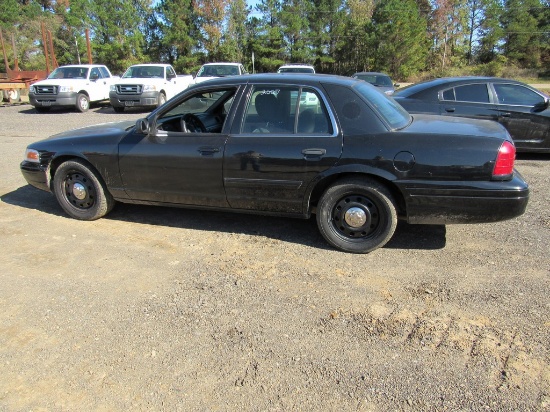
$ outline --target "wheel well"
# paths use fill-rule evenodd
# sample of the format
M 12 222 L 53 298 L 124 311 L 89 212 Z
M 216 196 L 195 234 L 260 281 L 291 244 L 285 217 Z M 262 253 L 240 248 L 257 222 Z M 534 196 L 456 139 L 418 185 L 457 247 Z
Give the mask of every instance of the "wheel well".
M 86 90 L 82 90 L 77 93 L 79 94 L 83 94 L 89 97 L 89 94 Z
M 343 173 L 329 176 L 317 183 L 310 196 L 309 203 L 309 212 L 315 212 L 318 202 L 322 195 L 328 187 L 343 179 L 350 177 L 360 177 L 374 181 L 386 187 L 390 192 L 393 198 L 396 203 L 395 207 L 399 216 L 406 214 L 406 204 L 403 195 L 396 185 L 390 181 L 375 175 L 362 173 Z
M 101 176 L 93 165 L 85 159 L 83 158 L 71 155 L 64 155 L 56 158 L 50 163 L 49 168 L 49 182 L 50 190 L 52 190 L 52 184 L 54 176 L 59 166 L 66 161 L 75 160 L 81 161 L 83 163 L 88 167 L 95 172 L 99 180 L 103 180 Z

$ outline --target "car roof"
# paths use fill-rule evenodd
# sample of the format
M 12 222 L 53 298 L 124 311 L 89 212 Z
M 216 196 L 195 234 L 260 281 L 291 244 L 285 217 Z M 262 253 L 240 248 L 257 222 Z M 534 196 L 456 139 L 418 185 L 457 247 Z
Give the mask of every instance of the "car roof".
M 70 67 L 78 67 L 82 68 L 83 67 L 87 68 L 98 67 L 105 67 L 105 65 L 101 64 L 68 64 L 70 65 L 65 65 L 59 66 L 59 68 Z
M 446 86 L 450 87 L 462 84 L 467 84 L 480 82 L 507 83 L 524 84 L 515 80 L 496 77 L 480 76 L 463 76 L 461 77 L 447 77 L 428 80 L 411 85 L 397 91 L 394 96 L 399 97 L 409 97 L 413 95 L 425 92 L 431 89 L 438 89 L 442 86 Z
M 359 75 L 380 75 L 389 77 L 389 75 L 385 73 L 379 72 L 357 72 L 352 75 L 352 76 Z
M 285 68 L 292 67 L 297 68 L 301 67 L 308 68 L 313 68 L 314 66 L 309 64 L 299 63 L 290 63 L 279 66 L 279 70 L 281 68 Z
M 210 86 L 231 85 L 246 84 L 251 82 L 256 83 L 264 83 L 268 84 L 273 83 L 295 85 L 315 85 L 321 82 L 334 83 L 349 87 L 363 81 L 353 78 L 333 75 L 306 73 L 296 73 L 291 75 L 282 73 L 265 73 L 261 74 L 248 74 L 240 76 L 231 76 L 209 80 L 206 82 L 200 83 L 196 86 Z
M 135 64 L 130 67 L 141 66 L 156 66 L 154 67 L 163 66 L 170 66 L 169 64 L 159 63 L 144 63 L 140 64 Z
M 217 65 L 241 65 L 241 63 L 235 62 L 212 62 L 210 63 L 206 63 L 202 66 Z

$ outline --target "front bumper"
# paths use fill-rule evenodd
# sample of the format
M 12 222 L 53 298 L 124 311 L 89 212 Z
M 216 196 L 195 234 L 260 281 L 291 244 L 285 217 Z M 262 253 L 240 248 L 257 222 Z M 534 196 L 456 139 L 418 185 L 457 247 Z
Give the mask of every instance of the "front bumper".
M 126 95 L 118 94 L 117 92 L 111 91 L 109 94 L 109 98 L 110 102 L 113 107 L 140 107 L 157 106 L 159 97 L 159 91 L 152 91 L 144 92 L 140 94 Z
M 75 106 L 77 99 L 77 92 L 62 92 L 57 94 L 39 94 L 39 95 L 31 93 L 29 94 L 29 98 L 30 104 L 36 107 L 68 106 Z
M 39 189 L 46 191 L 50 191 L 49 170 L 49 166 L 44 166 L 34 162 L 23 161 L 20 165 L 21 172 L 27 183 Z

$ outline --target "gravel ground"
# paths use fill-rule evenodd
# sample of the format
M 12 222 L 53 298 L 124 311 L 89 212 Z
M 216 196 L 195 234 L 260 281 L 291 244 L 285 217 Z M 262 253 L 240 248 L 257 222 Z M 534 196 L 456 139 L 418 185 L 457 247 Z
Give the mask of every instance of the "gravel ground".
M 308 221 L 119 204 L 105 219 L 85 223 L 66 217 L 52 195 L 27 186 L 18 169 L 27 144 L 60 131 L 91 124 L 143 117 L 141 112 L 114 113 L 109 106 L 100 106 L 84 114 L 58 110 L 40 115 L 27 105 L 0 108 L 0 146 L 5 154 L 0 166 L 0 250 L 0 411 L 237 411 L 550 411 L 549 294 L 550 257 L 550 156 L 519 156 L 517 168 L 531 185 L 531 199 L 526 214 L 514 220 L 484 225 L 416 226 L 401 223 L 389 245 L 368 255 L 358 256 L 332 250 L 322 239 L 313 220 Z

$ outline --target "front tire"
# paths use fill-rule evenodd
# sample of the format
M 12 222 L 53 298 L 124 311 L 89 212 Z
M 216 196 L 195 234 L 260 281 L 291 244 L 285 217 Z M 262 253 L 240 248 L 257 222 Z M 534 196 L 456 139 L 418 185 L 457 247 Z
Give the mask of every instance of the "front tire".
M 56 171 L 53 180 L 53 190 L 58 202 L 68 215 L 76 219 L 89 221 L 98 219 L 106 215 L 114 207 L 115 201 L 98 175 L 84 162 L 80 160 L 70 160 L 61 164 Z
M 394 234 L 397 224 L 397 214 L 394 200 L 388 189 L 384 186 L 373 180 L 355 177 L 342 180 L 329 187 L 322 196 L 318 204 L 317 217 L 317 222 L 319 230 L 328 243 L 340 250 L 352 253 L 368 253 L 386 244 Z
M 166 101 L 166 95 L 164 93 L 160 92 L 158 98 L 158 102 L 157 107 L 159 107 L 163 105 Z
M 80 93 L 77 96 L 76 103 L 76 107 L 79 112 L 85 112 L 89 110 L 90 106 L 90 102 L 89 98 L 86 94 Z

